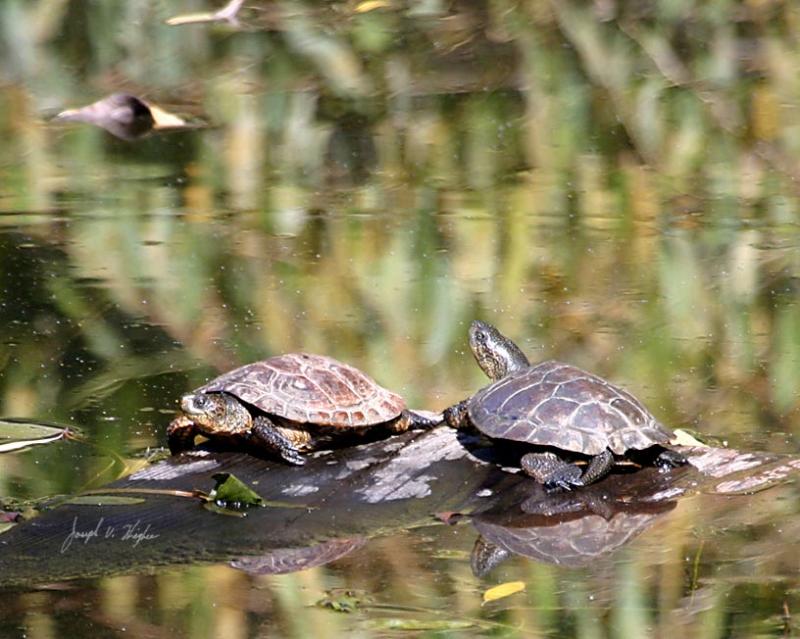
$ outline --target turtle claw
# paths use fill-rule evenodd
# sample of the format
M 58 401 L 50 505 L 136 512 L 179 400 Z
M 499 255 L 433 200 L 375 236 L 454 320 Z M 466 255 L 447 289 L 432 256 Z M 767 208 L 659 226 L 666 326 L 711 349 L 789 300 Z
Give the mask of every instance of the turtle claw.
M 294 449 L 281 449 L 279 452 L 282 459 L 283 459 L 293 465 L 302 466 L 306 464 L 306 458 L 304 457 Z
M 544 488 L 547 493 L 555 493 L 563 491 L 568 492 L 572 491 L 573 486 L 577 485 L 563 479 L 559 479 L 557 480 L 552 480 L 548 481 L 543 484 Z

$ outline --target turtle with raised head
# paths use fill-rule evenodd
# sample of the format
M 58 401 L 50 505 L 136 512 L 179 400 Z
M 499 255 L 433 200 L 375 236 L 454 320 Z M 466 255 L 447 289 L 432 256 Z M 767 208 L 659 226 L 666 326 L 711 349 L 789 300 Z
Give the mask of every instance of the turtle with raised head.
M 181 398 L 181 414 L 172 421 L 167 430 L 170 450 L 174 454 L 192 447 L 196 435 L 201 434 L 213 440 L 220 440 L 276 453 L 292 464 L 301 465 L 306 462 L 300 451 L 314 450 L 319 444 L 342 435 L 359 435 L 378 428 L 390 434 L 403 432 L 411 428 L 432 428 L 443 421 L 436 415 L 408 410 L 402 397 L 384 388 L 360 370 L 326 356 L 304 353 L 291 353 L 270 358 L 231 370 Z
M 444 414 L 446 422 L 457 429 L 472 426 L 490 438 L 524 442 L 543 449 L 522 455 L 521 468 L 547 487 L 567 489 L 590 484 L 604 477 L 616 462 L 636 451 L 652 450 L 651 459 L 659 466 L 670 467 L 686 463 L 684 456 L 667 448 L 675 435 L 664 426 L 630 393 L 597 376 L 565 363 L 548 361 L 532 366 L 520 348 L 491 325 L 475 320 L 469 330 L 470 347 L 480 367 L 493 382 L 469 398 L 447 409 Z M 585 470 L 568 459 L 576 454 L 588 458 Z

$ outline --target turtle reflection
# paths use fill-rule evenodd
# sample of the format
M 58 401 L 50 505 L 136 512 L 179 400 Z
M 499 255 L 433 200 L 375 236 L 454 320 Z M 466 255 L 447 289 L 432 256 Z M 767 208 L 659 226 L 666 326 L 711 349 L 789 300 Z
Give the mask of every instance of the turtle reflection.
M 471 569 L 476 576 L 483 577 L 511 555 L 520 555 L 547 563 L 571 567 L 584 566 L 630 542 L 676 506 L 676 497 L 683 491 L 670 487 L 675 478 L 673 471 L 671 481 L 656 469 L 648 468 L 633 474 L 614 475 L 601 482 L 576 492 L 548 494 L 531 483 L 527 484 L 527 496 L 520 490 L 516 490 L 517 503 L 509 506 L 508 500 L 472 517 L 472 523 L 480 534 L 474 546 L 471 557 Z
M 348 555 L 366 544 L 367 538 L 359 536 L 348 538 L 338 538 L 304 547 L 275 549 L 261 555 L 249 557 L 241 557 L 230 562 L 231 567 L 256 575 L 275 574 L 283 574 L 300 571 L 327 564 Z

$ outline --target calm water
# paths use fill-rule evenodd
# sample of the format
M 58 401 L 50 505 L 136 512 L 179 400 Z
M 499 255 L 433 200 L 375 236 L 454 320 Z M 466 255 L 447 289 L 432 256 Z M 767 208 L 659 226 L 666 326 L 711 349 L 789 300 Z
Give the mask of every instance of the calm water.
M 800 422 L 800 241 L 797 152 L 800 146 L 799 22 L 791 4 L 666 2 L 657 7 L 610 2 L 584 3 L 345 3 L 327 8 L 290 2 L 246 5 L 240 28 L 224 24 L 166 25 L 175 12 L 209 10 L 204 3 L 61 3 L 42 0 L 0 5 L 0 416 L 75 426 L 88 442 L 61 442 L 0 456 L 0 510 L 27 509 L 31 500 L 93 489 L 143 467 L 146 455 L 166 444 L 164 432 L 181 394 L 231 366 L 298 349 L 332 355 L 363 369 L 419 407 L 440 410 L 486 383 L 467 348 L 466 328 L 476 316 L 496 324 L 536 360 L 554 357 L 588 369 L 629 388 L 664 422 L 739 449 L 798 454 Z M 371 529 L 370 539 L 333 563 L 287 574 L 253 576 L 222 563 L 197 562 L 14 589 L 0 594 L 0 637 L 65 637 L 129 633 L 141 637 L 365 636 L 718 637 L 795 636 L 800 599 L 798 490 L 791 482 L 752 496 L 689 496 L 650 522 L 617 549 L 577 568 L 514 556 L 482 578 L 469 569 L 477 524 L 446 525 L 430 515 Z M 132 93 L 208 126 L 124 141 L 88 124 L 50 122 L 50 116 L 119 90 Z M 350 615 L 314 604 L 352 589 L 361 602 Z M 523 581 L 524 591 L 483 604 L 490 586 Z

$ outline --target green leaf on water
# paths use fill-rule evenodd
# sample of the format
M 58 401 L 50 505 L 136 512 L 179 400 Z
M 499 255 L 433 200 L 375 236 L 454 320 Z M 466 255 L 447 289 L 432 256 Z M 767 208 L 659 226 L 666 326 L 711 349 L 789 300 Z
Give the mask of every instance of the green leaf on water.
M 7 453 L 22 450 L 31 446 L 50 443 L 66 437 L 71 431 L 67 428 L 29 422 L 4 419 L 0 421 L 0 453 Z
M 144 504 L 146 500 L 142 498 L 130 497 L 115 495 L 82 495 L 69 498 L 62 503 L 78 505 L 107 506 Z
M 356 611 L 362 606 L 371 603 L 372 599 L 363 591 L 355 590 L 333 589 L 326 592 L 326 596 L 316 602 L 316 606 L 331 609 L 337 612 L 348 613 Z
M 0 534 L 1 534 L 12 528 L 17 525 L 16 522 L 0 522 Z
M 216 483 L 215 487 L 209 494 L 209 499 L 219 506 L 236 509 L 239 508 L 264 505 L 264 500 L 248 486 L 232 474 L 226 473 L 217 473 L 212 476 Z

